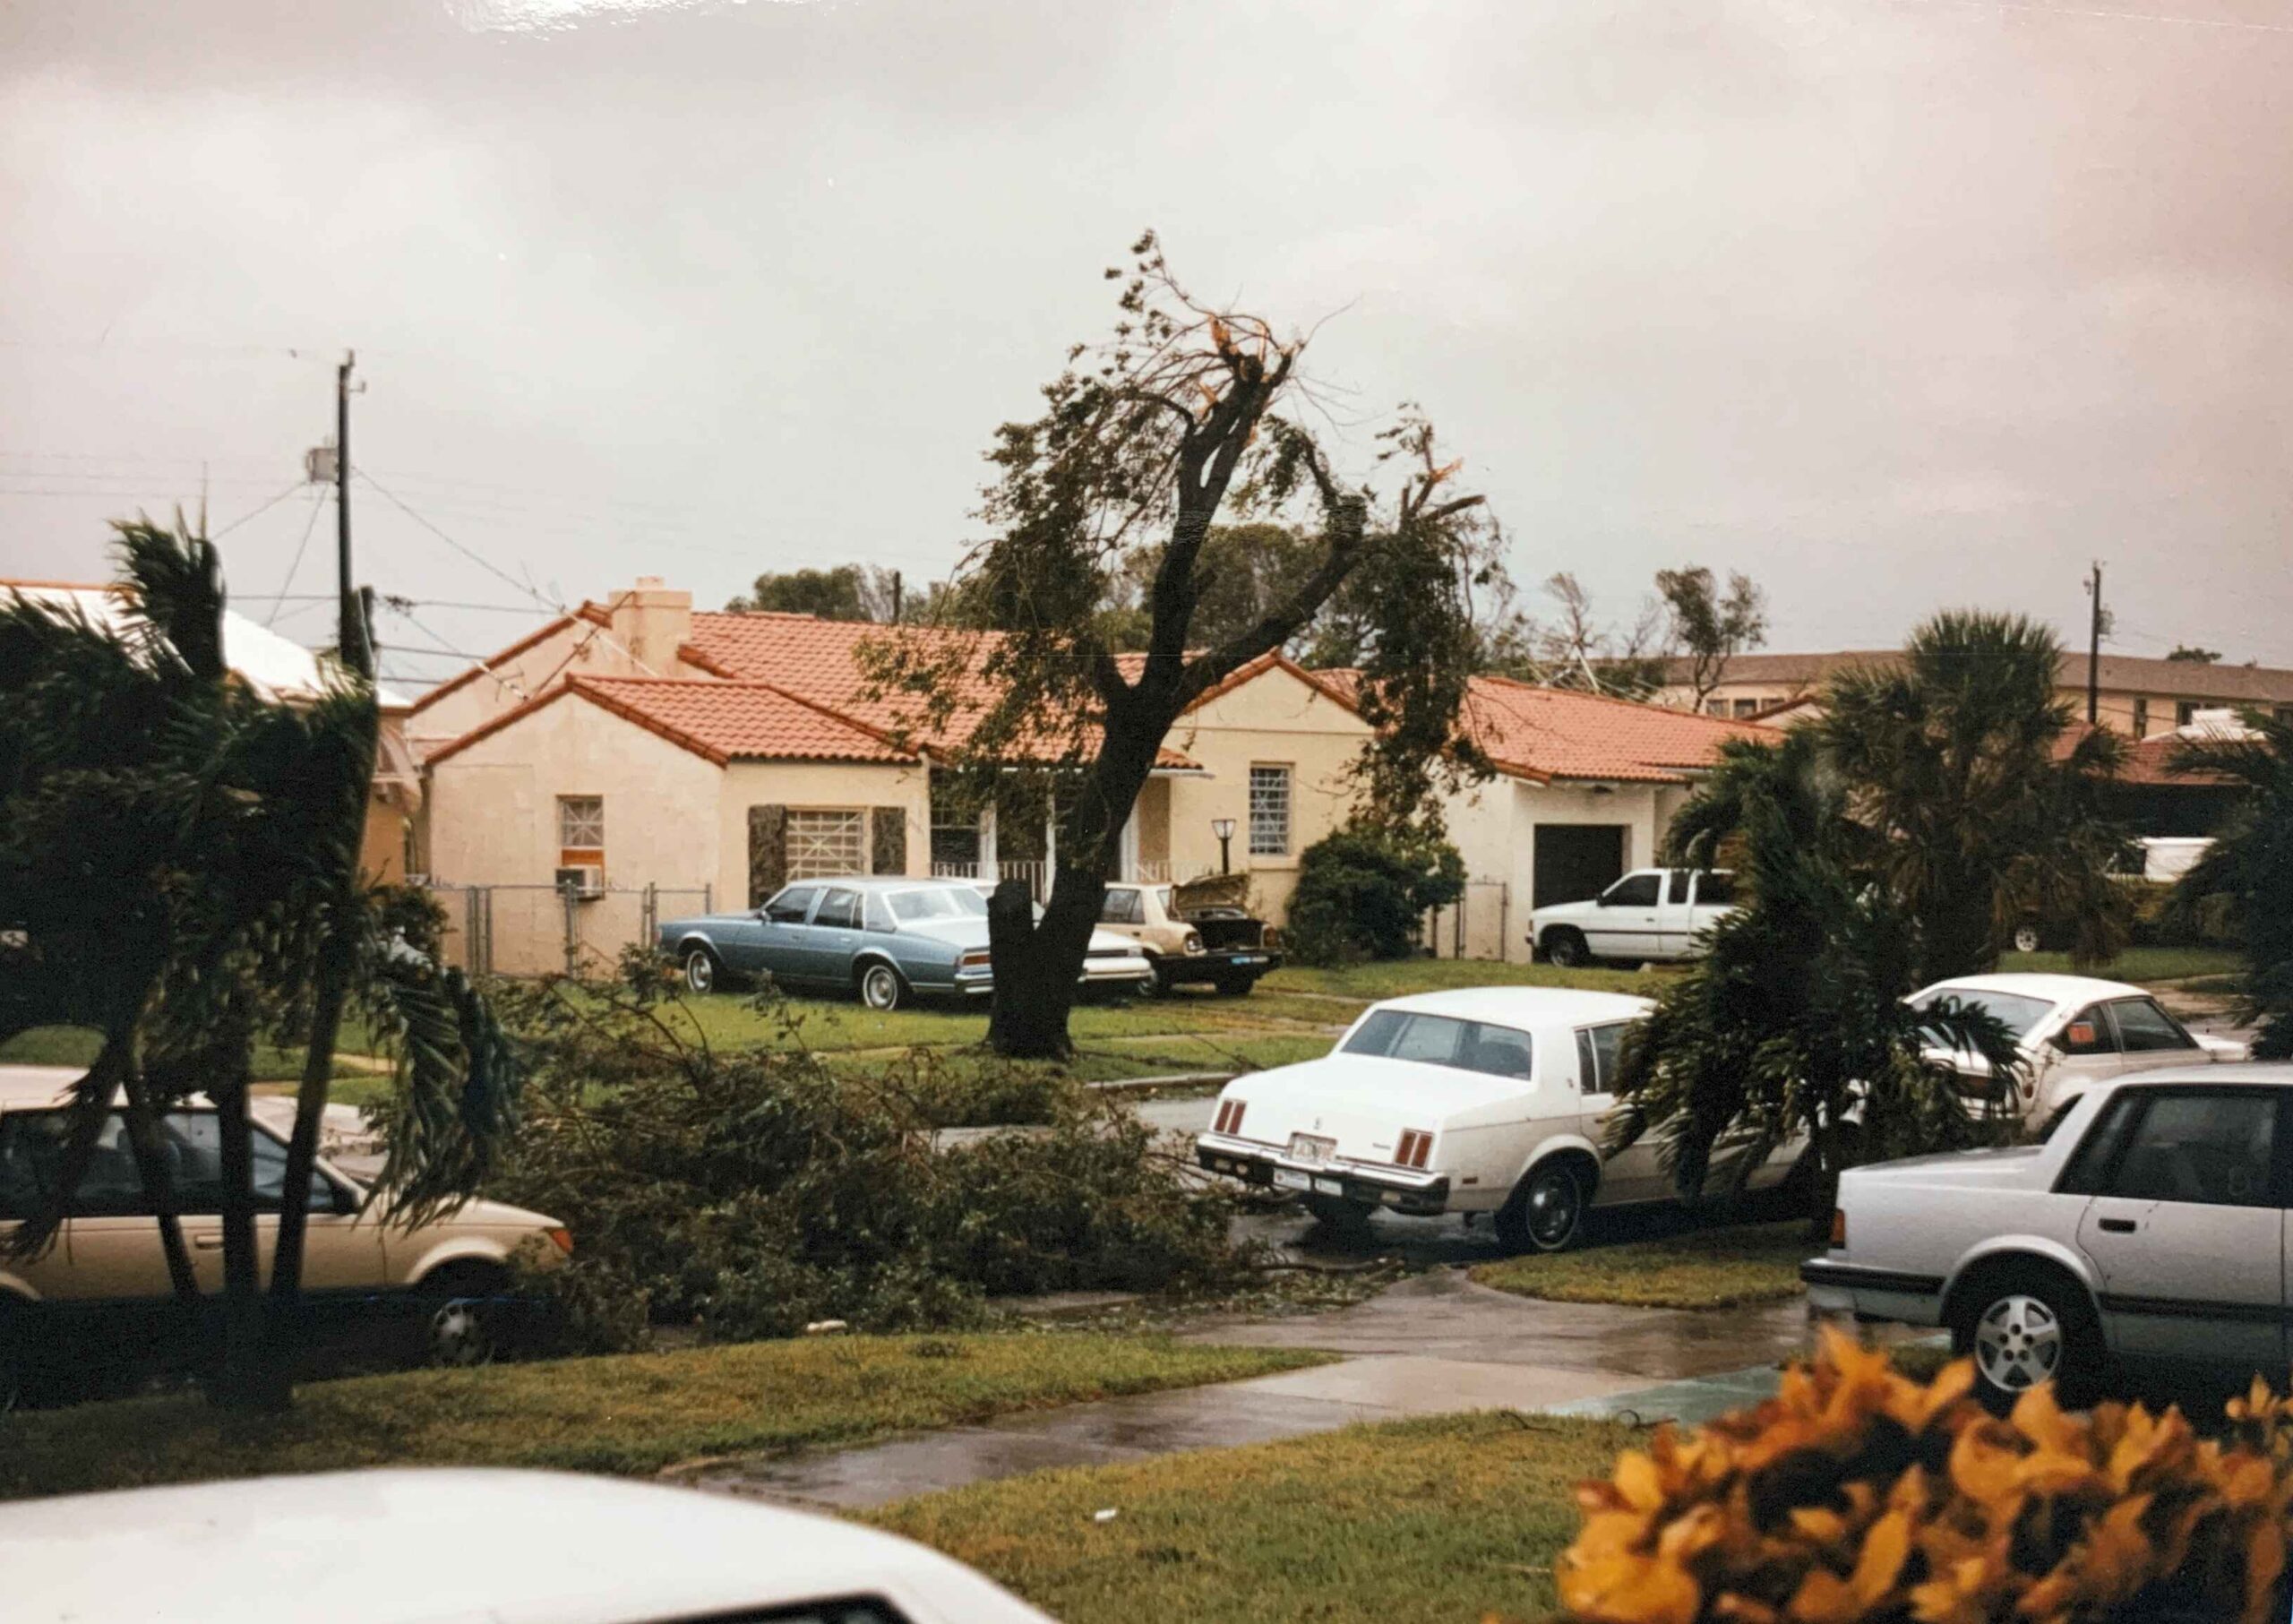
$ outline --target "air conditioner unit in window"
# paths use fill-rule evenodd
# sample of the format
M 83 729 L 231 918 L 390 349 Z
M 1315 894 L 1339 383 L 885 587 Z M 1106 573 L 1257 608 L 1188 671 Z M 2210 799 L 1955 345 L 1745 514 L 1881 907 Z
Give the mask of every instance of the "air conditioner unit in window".
M 592 899 L 604 896 L 605 888 L 602 866 L 591 864 L 558 867 L 554 872 L 556 887 L 562 892 L 569 891 L 582 899 Z

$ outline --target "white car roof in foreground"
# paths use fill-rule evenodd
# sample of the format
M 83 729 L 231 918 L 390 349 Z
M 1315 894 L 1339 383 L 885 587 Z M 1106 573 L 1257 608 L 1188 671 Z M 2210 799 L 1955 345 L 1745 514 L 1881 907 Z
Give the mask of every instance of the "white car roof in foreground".
M 86 1073 L 86 1068 L 25 1065 L 0 1065 L 0 1108 L 47 1107 L 62 1103 L 69 1097 L 72 1087 Z
M 2191 1066 L 2175 1066 L 2126 1073 L 2108 1079 L 2100 1087 L 2169 1086 L 2215 1087 L 2225 1085 L 2256 1085 L 2293 1086 L 2293 1061 L 2246 1061 Z
M 571 1474 L 533 1472 L 393 1469 L 259 1479 L 64 1497 L 0 1507 L 0 1557 L 11 1620 L 125 1624 L 164 1619 L 231 1620 L 236 1624 L 645 1624 L 807 1602 L 878 1594 L 917 1616 L 952 1624 L 1048 1624 L 1046 1618 L 961 1565 L 899 1537 L 822 1517 L 690 1491 Z
M 2085 1002 L 2101 999 L 2148 996 L 2144 988 L 2119 982 L 2071 975 L 2015 972 L 1956 977 L 1922 990 L 1919 995 L 1940 989 L 1980 990 L 2045 999 L 2057 1003 Z
M 1561 987 L 1516 985 L 1489 985 L 1422 993 L 1382 1001 L 1372 1008 L 1498 1022 L 1516 1027 L 1537 1025 L 1570 1025 L 1634 1018 L 1644 1015 L 1654 1006 L 1650 1000 L 1629 995 Z

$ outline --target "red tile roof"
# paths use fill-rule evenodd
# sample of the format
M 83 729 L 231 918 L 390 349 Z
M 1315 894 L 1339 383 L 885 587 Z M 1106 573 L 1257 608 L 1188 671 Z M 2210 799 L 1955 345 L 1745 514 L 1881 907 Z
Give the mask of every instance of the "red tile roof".
M 874 731 L 765 683 L 755 682 L 574 675 L 537 698 L 509 710 L 431 753 L 431 766 L 569 695 L 583 699 L 720 766 L 736 759 L 905 763 L 917 760 Z
M 2177 771 L 2171 764 L 2184 736 L 2169 731 L 2136 742 L 2127 741 L 2124 762 L 2113 781 L 2131 786 L 2189 788 L 2232 784 L 2236 780 L 2212 771 Z M 2057 740 L 2053 752 L 2057 760 L 2065 758 L 2089 730 L 2089 725 L 2081 721 L 2064 730 Z
M 762 681 L 889 736 L 913 736 L 927 747 L 947 748 L 962 742 L 993 698 L 992 680 L 982 670 L 997 640 L 997 633 L 925 628 L 894 629 L 869 623 L 828 621 L 806 614 L 776 612 L 700 612 L 694 613 L 691 636 L 679 655 L 699 669 Z M 946 729 L 934 731 L 923 726 L 920 696 L 897 693 L 870 695 L 861 652 L 863 644 L 896 637 L 925 639 L 937 647 L 966 653 L 958 705 Z M 1165 747 L 1158 757 L 1157 767 L 1176 770 L 1194 769 L 1196 764 L 1180 752 Z

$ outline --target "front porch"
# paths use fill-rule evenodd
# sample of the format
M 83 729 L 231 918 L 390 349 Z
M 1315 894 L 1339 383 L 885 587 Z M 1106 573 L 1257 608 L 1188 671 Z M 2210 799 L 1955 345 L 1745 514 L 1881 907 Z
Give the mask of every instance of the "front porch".
M 1017 816 L 991 805 L 973 812 L 942 795 L 936 780 L 932 791 L 929 872 L 935 878 L 1026 881 L 1039 903 L 1046 898 L 1058 865 L 1055 821 L 1046 815 Z M 1190 864 L 1181 873 L 1170 856 L 1172 773 L 1159 769 L 1146 782 L 1121 833 L 1115 879 L 1152 882 L 1194 878 L 1208 870 Z

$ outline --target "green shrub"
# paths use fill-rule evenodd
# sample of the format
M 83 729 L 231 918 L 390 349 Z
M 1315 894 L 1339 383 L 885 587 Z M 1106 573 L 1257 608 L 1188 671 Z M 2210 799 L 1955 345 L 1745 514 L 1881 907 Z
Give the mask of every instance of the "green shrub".
M 1310 966 L 1406 958 L 1417 949 L 1424 913 L 1453 903 L 1464 893 L 1464 868 L 1456 848 L 1436 838 L 1348 824 L 1310 846 L 1301 855 L 1297 885 L 1291 899 L 1285 938 L 1291 958 Z
M 978 1317 L 985 1295 L 1067 1289 L 1156 1290 L 1229 1281 L 1244 1263 L 1227 1238 L 1228 1199 L 1194 1183 L 1127 1109 L 1069 1085 L 1038 1096 L 1044 1124 L 949 1147 L 934 1147 L 935 1114 L 948 1101 L 917 1082 L 939 1074 L 910 1067 L 887 1078 L 839 1074 L 801 1049 L 713 1053 L 682 1041 L 683 1023 L 663 1018 L 664 980 L 639 965 L 625 988 L 541 989 L 515 995 L 511 1012 L 531 1065 L 525 1125 L 490 1194 L 559 1216 L 577 1238 L 572 1263 L 544 1278 L 576 1346 L 626 1345 L 643 1319 L 698 1324 L 717 1338 L 789 1335 L 819 1319 L 840 1319 L 859 1330 L 898 1331 L 961 1325 Z
M 2202 1440 L 2181 1413 L 2104 1403 L 2085 1418 L 2064 1414 L 2044 1386 L 2022 1395 L 2010 1419 L 1993 1419 L 1968 1396 L 1972 1365 L 1957 1360 L 1925 1384 L 1892 1371 L 1887 1356 L 1832 1332 L 1814 1366 L 1787 1371 L 1776 1397 L 1685 1436 L 1663 1427 L 1648 1450 L 1626 1451 L 1608 1480 L 1579 1485 L 1584 1528 L 1554 1568 L 1567 1618 L 1580 1624 L 1696 1624 L 1787 1620 L 1807 1624 L 2156 1624 L 2168 1620 L 2272 1621 L 2284 1617 L 2288 1510 L 2293 1491 L 2286 1407 L 2262 1386 L 2229 1406 L 2227 1439 Z

